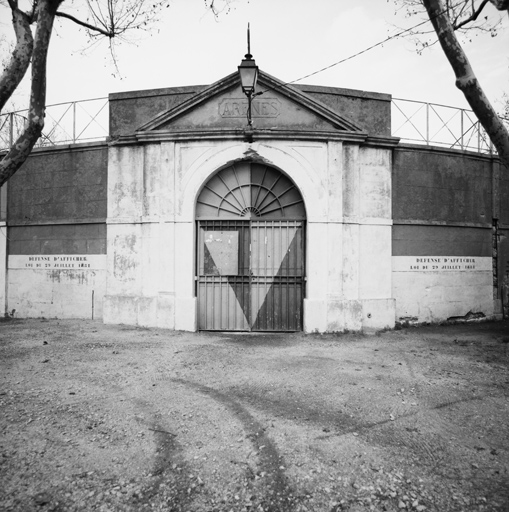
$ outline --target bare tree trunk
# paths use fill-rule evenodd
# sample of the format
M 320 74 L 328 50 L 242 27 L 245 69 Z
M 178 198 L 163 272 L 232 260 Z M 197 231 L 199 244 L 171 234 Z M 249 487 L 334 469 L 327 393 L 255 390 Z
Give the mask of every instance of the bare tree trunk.
M 442 48 L 452 67 L 456 76 L 456 85 L 463 93 L 476 116 L 487 133 L 498 152 L 501 161 L 509 168 L 509 133 L 496 113 L 481 87 L 465 54 L 455 35 L 454 31 L 441 0 L 422 0 L 437 35 Z
M 63 0 L 39 0 L 37 11 L 37 25 L 32 56 L 32 76 L 30 101 L 27 124 L 23 132 L 0 163 L 0 187 L 22 166 L 41 134 L 43 129 L 46 104 L 46 70 L 47 56 L 56 10 Z
M 33 51 L 33 39 L 30 27 L 30 22 L 27 15 L 18 9 L 17 5 L 12 5 L 12 22 L 16 37 L 16 44 L 10 60 L 3 72 L 0 78 L 0 112 L 23 78 L 28 68 Z

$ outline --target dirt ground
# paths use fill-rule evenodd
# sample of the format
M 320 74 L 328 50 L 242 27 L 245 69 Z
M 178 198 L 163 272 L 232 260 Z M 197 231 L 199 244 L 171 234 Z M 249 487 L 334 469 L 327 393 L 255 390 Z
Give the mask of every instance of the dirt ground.
M 1 375 L 0 380 L 0 511 L 145 511 L 154 510 L 194 512 L 265 511 L 509 511 L 509 322 L 407 328 L 368 336 L 350 334 L 344 335 L 190 333 L 107 325 L 91 321 L 13 320 L 0 322 Z

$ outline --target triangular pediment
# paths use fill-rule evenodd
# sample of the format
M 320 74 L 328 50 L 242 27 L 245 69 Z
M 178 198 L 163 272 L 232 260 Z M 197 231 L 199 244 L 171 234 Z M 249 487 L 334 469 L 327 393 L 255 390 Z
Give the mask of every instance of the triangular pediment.
M 260 71 L 257 86 L 257 96 L 253 99 L 251 112 L 254 130 L 309 132 L 321 132 L 325 133 L 340 132 L 360 135 L 364 132 L 352 122 L 308 95 L 263 72 Z M 162 132 L 166 133 L 177 132 L 206 132 L 245 129 L 247 125 L 247 117 L 248 101 L 241 88 L 238 73 L 233 73 L 174 108 L 160 114 L 137 130 L 139 135 L 144 132 Z

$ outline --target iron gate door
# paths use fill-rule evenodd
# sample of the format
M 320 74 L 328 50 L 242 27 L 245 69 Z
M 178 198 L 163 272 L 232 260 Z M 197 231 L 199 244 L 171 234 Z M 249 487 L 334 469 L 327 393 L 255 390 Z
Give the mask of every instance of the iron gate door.
M 198 255 L 199 267 L 197 291 L 198 298 L 199 326 L 200 330 L 285 331 L 297 331 L 302 329 L 302 305 L 304 280 L 303 221 L 219 221 L 199 221 L 199 248 Z
M 197 275 L 198 325 L 200 330 L 277 331 L 297 331 L 302 329 L 302 307 L 305 281 L 304 270 L 305 213 L 301 194 L 287 176 L 273 168 L 245 160 L 221 170 L 206 184 L 198 199 L 197 208 L 198 229 L 197 244 Z
M 250 257 L 251 269 L 251 325 L 253 330 L 260 331 L 296 331 L 302 329 L 302 293 L 304 281 L 303 276 L 303 249 L 302 222 L 296 221 L 251 221 L 251 250 Z

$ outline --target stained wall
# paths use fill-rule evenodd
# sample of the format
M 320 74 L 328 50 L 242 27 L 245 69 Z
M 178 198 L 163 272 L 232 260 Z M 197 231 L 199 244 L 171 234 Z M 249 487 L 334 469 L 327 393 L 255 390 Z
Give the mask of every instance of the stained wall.
M 6 251 L 8 255 L 6 259 L 7 275 L 5 289 L 7 315 L 23 317 L 65 317 L 102 318 L 102 300 L 106 286 L 106 237 L 107 144 L 91 144 L 35 150 L 22 167 L 8 182 L 6 193 Z

